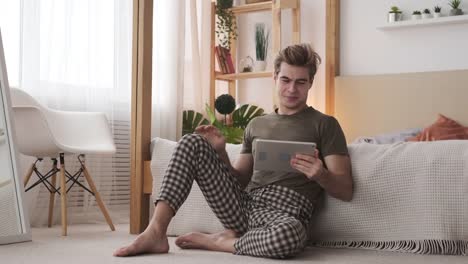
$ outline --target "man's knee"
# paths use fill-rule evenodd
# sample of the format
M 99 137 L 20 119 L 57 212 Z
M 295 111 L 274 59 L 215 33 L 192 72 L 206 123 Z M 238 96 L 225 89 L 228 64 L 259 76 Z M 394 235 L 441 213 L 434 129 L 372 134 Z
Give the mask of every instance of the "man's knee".
M 305 248 L 307 241 L 307 236 L 306 229 L 299 220 L 293 220 L 278 224 L 272 231 L 269 237 L 268 242 L 270 244 L 268 248 L 270 249 L 269 255 L 273 258 L 283 258 L 292 257 L 296 255 L 301 252 Z
M 179 140 L 179 143 L 186 142 L 190 142 L 205 141 L 204 137 L 202 135 L 194 133 L 190 133 L 185 135 Z

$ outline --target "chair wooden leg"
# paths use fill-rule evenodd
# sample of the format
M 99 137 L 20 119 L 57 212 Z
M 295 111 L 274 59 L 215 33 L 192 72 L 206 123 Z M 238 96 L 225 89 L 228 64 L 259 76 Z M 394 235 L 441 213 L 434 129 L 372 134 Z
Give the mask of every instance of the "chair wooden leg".
M 33 163 L 30 167 L 25 176 L 24 181 L 24 187 L 26 187 L 28 182 L 29 182 L 30 179 L 35 167 L 35 163 Z
M 48 222 L 48 226 L 49 228 L 52 227 L 53 221 L 54 199 L 55 201 L 55 192 L 50 192 L 49 201 L 49 207 Z M 56 173 L 54 173 L 51 177 L 51 183 L 53 187 L 53 190 L 56 186 Z M 56 169 L 57 167 L 57 160 L 55 159 L 53 159 L 53 169 Z
M 66 183 L 65 168 L 64 155 L 62 152 L 60 155 L 60 171 L 61 185 L 60 189 L 61 197 L 61 210 L 62 230 L 62 236 L 67 236 L 67 210 Z
M 91 189 L 94 194 L 96 200 L 109 226 L 112 231 L 115 231 L 115 228 L 113 224 L 110 216 L 104 204 L 98 191 L 97 190 L 95 185 L 85 165 L 83 164 L 82 164 L 84 175 Z

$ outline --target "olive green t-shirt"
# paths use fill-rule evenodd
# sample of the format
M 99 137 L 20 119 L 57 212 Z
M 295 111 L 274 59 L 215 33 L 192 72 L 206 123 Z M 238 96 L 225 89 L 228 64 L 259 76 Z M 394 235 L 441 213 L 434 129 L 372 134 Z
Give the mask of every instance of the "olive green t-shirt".
M 255 145 L 254 141 L 259 138 L 264 139 L 295 141 L 312 142 L 316 143 L 320 159 L 333 154 L 348 155 L 348 150 L 344 134 L 338 122 L 334 117 L 326 115 L 318 111 L 311 107 L 309 107 L 293 115 L 281 115 L 274 112 L 270 114 L 253 119 L 246 128 L 244 134 L 244 139 L 241 153 L 249 153 L 255 155 Z M 308 180 L 305 175 L 299 172 L 286 172 L 258 171 L 254 171 L 250 182 L 248 188 L 252 189 L 271 184 L 287 187 L 305 196 L 314 203 L 318 198 L 322 190 L 319 184 L 314 181 Z

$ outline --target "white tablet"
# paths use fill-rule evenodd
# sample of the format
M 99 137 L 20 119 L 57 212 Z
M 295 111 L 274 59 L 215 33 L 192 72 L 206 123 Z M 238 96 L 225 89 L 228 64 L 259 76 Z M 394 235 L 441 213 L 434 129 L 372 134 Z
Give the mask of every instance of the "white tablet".
M 288 141 L 275 140 L 257 139 L 255 142 L 254 170 L 276 171 L 293 172 L 299 172 L 292 168 L 290 164 L 291 157 L 300 153 L 313 155 L 317 144 L 310 142 Z

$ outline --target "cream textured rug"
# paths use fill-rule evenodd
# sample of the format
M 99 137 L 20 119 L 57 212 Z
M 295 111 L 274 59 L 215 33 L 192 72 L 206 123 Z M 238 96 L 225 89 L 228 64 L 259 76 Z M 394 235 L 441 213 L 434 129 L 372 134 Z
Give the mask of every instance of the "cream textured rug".
M 459 256 L 419 255 L 413 254 L 364 250 L 340 249 L 308 248 L 305 253 L 294 259 L 283 261 L 232 255 L 227 253 L 219 253 L 196 250 L 181 250 L 173 244 L 174 239 L 170 238 L 171 246 L 170 253 L 163 255 L 149 255 L 127 258 L 118 258 L 111 256 L 114 249 L 133 240 L 134 236 L 128 234 L 128 225 L 116 225 L 117 231 L 111 232 L 105 224 L 100 225 L 79 225 L 69 226 L 69 236 L 63 238 L 60 234 L 60 226 L 56 226 L 50 229 L 46 228 L 33 228 L 33 241 L 23 243 L 0 246 L 0 255 L 1 263 L 17 264 L 21 263 L 48 264 L 58 263 L 77 264 L 85 264 L 130 263 L 141 264 L 145 263 L 152 264 L 158 263 L 167 264 L 171 263 L 178 264 L 192 264 L 201 263 L 205 264 L 256 263 L 299 263 L 350 264 L 357 263 L 361 264 L 370 263 L 374 264 L 393 263 L 419 263 L 424 264 L 447 263 L 456 264 L 467 263 L 468 257 Z

